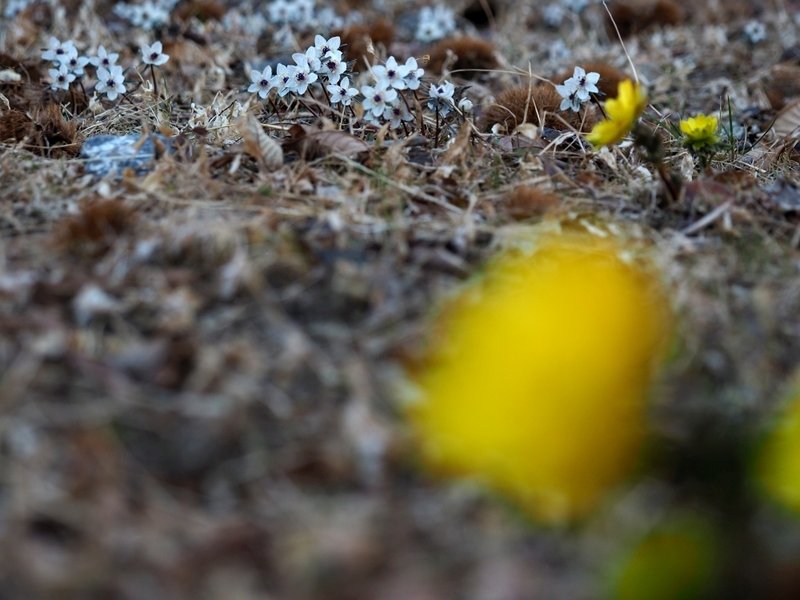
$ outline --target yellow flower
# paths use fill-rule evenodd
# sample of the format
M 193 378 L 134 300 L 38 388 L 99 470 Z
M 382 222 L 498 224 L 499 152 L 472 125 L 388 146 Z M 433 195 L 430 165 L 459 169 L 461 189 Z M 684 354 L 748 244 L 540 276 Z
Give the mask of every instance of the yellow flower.
M 587 136 L 587 140 L 596 147 L 614 144 L 622 140 L 632 129 L 647 105 L 647 95 L 642 86 L 630 80 L 625 80 L 619 83 L 617 97 L 605 101 L 604 108 L 607 118 L 596 124 Z
M 757 463 L 758 471 L 757 475 L 766 493 L 780 504 L 800 514 L 800 395 L 797 395 L 784 411 L 766 440 Z
M 546 236 L 533 256 L 502 256 L 488 268 L 485 277 L 448 307 L 441 322 L 441 336 L 432 353 L 430 366 L 415 378 L 421 398 L 408 409 L 428 464 L 441 474 L 475 476 L 519 501 L 537 519 L 551 523 L 584 516 L 599 502 L 606 491 L 627 476 L 636 462 L 644 431 L 645 399 L 656 359 L 665 339 L 669 320 L 667 306 L 652 275 L 620 259 L 621 246 L 609 240 L 585 234 L 571 233 Z
M 687 144 L 695 148 L 700 148 L 716 144 L 718 140 L 717 132 L 718 126 L 718 117 L 701 114 L 694 117 L 680 121 L 680 129 L 684 136 Z

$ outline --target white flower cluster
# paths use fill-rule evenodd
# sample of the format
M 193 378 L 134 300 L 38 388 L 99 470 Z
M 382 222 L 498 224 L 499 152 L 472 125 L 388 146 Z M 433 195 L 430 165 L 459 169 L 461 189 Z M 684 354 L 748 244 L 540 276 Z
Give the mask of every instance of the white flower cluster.
M 90 59 L 80 56 L 74 43 L 71 39 L 63 43 L 54 37 L 50 37 L 47 47 L 42 52 L 41 58 L 52 63 L 52 68 L 48 71 L 51 81 L 51 89 L 56 90 L 60 89 L 67 90 L 72 82 L 78 77 L 84 75 L 84 68 Z
M 305 24 L 309 23 L 313 20 L 315 7 L 314 0 L 272 0 L 266 7 L 268 21 L 274 24 Z
M 559 28 L 569 13 L 580 14 L 591 4 L 597 4 L 603 0 L 561 0 L 549 3 L 541 9 L 541 16 L 543 21 L 548 27 L 555 28 Z
M 394 56 L 390 56 L 384 65 L 376 65 L 371 68 L 372 85 L 363 85 L 360 90 L 363 97 L 364 120 L 377 126 L 388 121 L 393 129 L 415 119 L 409 109 L 408 101 L 400 94 L 405 90 L 416 91 L 420 86 L 424 70 L 419 67 L 415 58 L 410 58 L 403 64 L 399 64 Z
M 114 13 L 126 20 L 136 27 L 149 31 L 166 26 L 169 22 L 170 13 L 177 3 L 177 0 L 162 0 L 160 1 L 147 1 L 140 4 L 127 4 L 117 3 L 114 7 Z
M 587 73 L 582 67 L 575 66 L 572 77 L 565 80 L 563 84 L 554 86 L 563 99 L 559 109 L 563 111 L 569 109 L 579 113 L 582 104 L 590 99 L 591 94 L 598 94 L 599 90 L 596 85 L 600 78 L 599 73 L 593 72 Z
M 294 65 L 277 64 L 274 74 L 272 67 L 268 65 L 261 71 L 251 70 L 248 91 L 266 100 L 273 89 L 281 99 L 290 94 L 301 96 L 313 88 L 325 94 L 331 106 L 350 107 L 354 101 L 360 101 L 364 122 L 378 126 L 388 123 L 391 128 L 403 127 L 407 123 L 414 121 L 409 98 L 403 95 L 421 89 L 424 71 L 413 57 L 400 64 L 394 56 L 388 57 L 384 64 L 373 65 L 368 74 L 370 81 L 366 84 L 358 86 L 354 84 L 354 75 L 347 72 L 347 66 L 340 48 L 341 41 L 338 36 L 327 39 L 317 34 L 314 44 L 303 53 L 295 53 L 293 57 Z M 441 118 L 445 117 L 455 108 L 454 99 L 455 88 L 452 83 L 442 82 L 429 88 L 427 107 Z M 469 112 L 472 107 L 468 100 L 458 105 L 461 112 Z
M 307 30 L 319 30 L 328 31 L 344 27 L 346 23 L 358 19 L 357 13 L 347 20 L 338 15 L 332 7 L 328 6 L 317 7 L 314 0 L 273 0 L 266 6 L 267 21 L 276 26 L 286 25 Z
M 418 41 L 425 42 L 431 42 L 445 37 L 456 29 L 455 14 L 452 9 L 441 5 L 432 7 L 424 6 L 419 13 L 415 37 Z
M 50 37 L 46 48 L 42 50 L 41 59 L 52 63 L 53 67 L 49 71 L 52 90 L 68 90 L 71 83 L 84 76 L 86 67 L 91 64 L 96 70 L 96 79 L 95 92 L 106 95 L 109 101 L 113 101 L 126 92 L 124 70 L 117 62 L 119 54 L 115 52 L 109 53 L 104 46 L 100 45 L 93 56 L 81 56 L 72 39 L 62 42 L 54 37 Z M 143 64 L 153 67 L 162 65 L 169 60 L 169 56 L 163 52 L 161 42 L 157 41 L 151 45 L 143 44 L 141 50 Z
M 251 84 L 248 89 L 249 92 L 258 94 L 264 100 L 272 89 L 276 89 L 279 96 L 283 97 L 289 94 L 304 95 L 310 86 L 319 80 L 322 83 L 335 84 L 339 82 L 347 67 L 340 49 L 341 40 L 338 36 L 327 39 L 318 34 L 315 38 L 315 44 L 307 49 L 305 53 L 295 53 L 292 57 L 295 64 L 291 65 L 278 64 L 274 75 L 271 66 L 267 66 L 261 71 L 253 70 L 250 74 Z
M 125 92 L 123 68 L 116 64 L 118 53 L 108 53 L 103 45 L 99 46 L 94 56 L 81 56 L 72 40 L 62 42 L 52 36 L 42 53 L 41 58 L 52 63 L 54 67 L 49 70 L 52 90 L 68 90 L 71 83 L 84 76 L 87 65 L 93 65 L 96 69 L 97 83 L 95 90 L 99 93 L 104 94 L 112 101 Z
M 260 36 L 267 28 L 269 24 L 266 18 L 261 14 L 256 12 L 251 14 L 241 12 L 237 10 L 228 10 L 222 20 L 222 25 L 225 31 L 238 31 L 256 38 Z

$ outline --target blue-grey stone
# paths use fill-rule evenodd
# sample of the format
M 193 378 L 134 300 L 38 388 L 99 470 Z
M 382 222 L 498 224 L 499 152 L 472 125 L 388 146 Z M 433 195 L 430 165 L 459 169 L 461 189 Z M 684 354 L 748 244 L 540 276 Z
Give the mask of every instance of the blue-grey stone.
M 152 170 L 156 156 L 156 146 L 154 142 L 154 137 L 158 139 L 165 152 L 172 152 L 172 147 L 170 139 L 158 134 L 150 134 L 142 143 L 140 134 L 131 134 L 127 135 L 97 135 L 84 140 L 81 151 L 81 157 L 85 159 L 84 168 L 86 172 L 99 177 L 103 177 L 109 174 L 120 175 L 124 169 L 130 168 L 138 175 L 144 174 Z

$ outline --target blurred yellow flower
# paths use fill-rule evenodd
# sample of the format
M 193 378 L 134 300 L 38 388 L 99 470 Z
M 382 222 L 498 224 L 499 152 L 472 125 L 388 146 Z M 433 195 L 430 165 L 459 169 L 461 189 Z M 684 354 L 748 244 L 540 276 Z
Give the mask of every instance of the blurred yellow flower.
M 609 99 L 604 102 L 604 107 L 606 118 L 595 125 L 592 130 L 587 136 L 587 140 L 593 145 L 597 147 L 614 144 L 622 140 L 633 128 L 636 122 L 646 107 L 647 103 L 647 94 L 642 86 L 630 80 L 625 80 L 619 83 L 617 97 Z
M 476 476 L 521 502 L 536 519 L 555 523 L 587 514 L 597 504 L 607 490 L 625 478 L 637 461 L 645 425 L 645 400 L 654 367 L 669 331 L 669 309 L 653 274 L 622 259 L 623 248 L 613 241 L 583 233 L 547 234 L 533 256 L 505 255 L 490 265 L 484 277 L 449 306 L 440 320 L 440 338 L 431 353 L 429 366 L 414 378 L 421 397 L 409 408 L 427 463 L 442 474 Z
M 719 139 L 717 135 L 718 125 L 718 117 L 701 114 L 684 120 L 680 121 L 680 129 L 684 136 L 687 144 L 693 148 L 698 149 L 716 144 Z
M 788 405 L 767 437 L 757 462 L 758 478 L 767 494 L 780 504 L 800 514 L 800 395 L 797 395 Z

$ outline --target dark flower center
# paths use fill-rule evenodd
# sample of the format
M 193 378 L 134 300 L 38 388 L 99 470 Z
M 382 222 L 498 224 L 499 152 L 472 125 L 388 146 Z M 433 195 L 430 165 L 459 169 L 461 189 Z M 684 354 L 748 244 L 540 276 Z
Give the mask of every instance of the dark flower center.
M 150 54 L 150 60 L 154 61 L 159 58 L 159 53 L 154 52 Z
M 375 94 L 374 98 L 373 96 L 373 101 L 376 103 L 380 103 L 382 100 L 382 98 L 380 94 Z
M 300 81 L 304 81 L 305 79 L 305 74 L 301 72 L 297 74 L 297 80 Z
M 259 83 L 260 86 L 263 87 L 267 87 L 269 83 L 269 81 L 265 79 L 262 79 Z
M 106 83 L 108 87 L 114 87 L 115 85 L 115 80 L 113 79 L 109 79 Z
M 389 70 L 388 69 L 387 74 L 390 79 L 394 79 L 395 78 L 397 74 L 395 70 Z
M 336 63 L 333 61 L 329 61 L 326 65 L 329 70 L 334 70 L 336 67 Z

